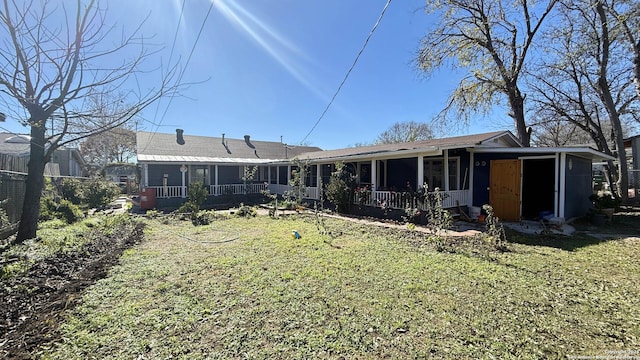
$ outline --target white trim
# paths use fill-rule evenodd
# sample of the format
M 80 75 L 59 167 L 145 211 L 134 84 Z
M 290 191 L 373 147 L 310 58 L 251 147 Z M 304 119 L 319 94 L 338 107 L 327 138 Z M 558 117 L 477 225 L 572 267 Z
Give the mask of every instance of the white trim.
M 423 155 L 418 155 L 417 160 L 418 160 L 417 173 L 416 186 L 416 190 L 423 186 L 424 184 L 424 159 Z
M 143 182 L 144 187 L 148 187 L 149 186 L 148 175 L 148 164 L 144 163 L 143 165 L 144 179 L 144 184 Z
M 450 190 L 449 185 L 449 153 L 448 149 L 443 151 L 443 178 L 444 176 L 443 182 L 445 192 Z M 459 170 L 458 173 L 455 179 L 459 178 Z M 458 163 L 459 161 L 455 162 Z
M 565 214 L 565 204 L 566 182 L 566 153 L 560 153 L 560 160 L 559 165 L 560 163 L 559 174 L 559 186 L 560 188 L 558 196 L 558 211 L 556 216 L 561 217 L 559 218 L 564 218 Z
M 592 159 L 593 160 L 616 160 L 616 158 L 587 147 L 552 147 L 548 148 L 540 147 L 531 147 L 527 148 L 477 148 L 467 149 L 471 152 L 484 153 L 504 153 L 517 154 L 521 153 L 528 154 L 546 154 L 569 153 L 575 156 Z
M 469 160 L 469 195 L 468 202 L 469 206 L 474 206 L 473 202 L 474 186 L 473 187 L 474 181 L 474 172 L 475 166 L 474 153 L 472 152 L 468 155 L 470 155 Z
M 371 160 L 371 189 L 375 191 L 376 190 L 378 189 L 378 183 L 379 183 L 377 167 L 377 160 Z

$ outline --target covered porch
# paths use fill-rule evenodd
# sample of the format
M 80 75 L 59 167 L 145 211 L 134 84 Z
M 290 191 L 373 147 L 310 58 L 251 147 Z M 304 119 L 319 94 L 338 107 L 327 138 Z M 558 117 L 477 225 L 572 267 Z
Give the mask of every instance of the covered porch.
M 445 149 L 426 152 L 413 156 L 404 156 L 397 154 L 383 158 L 363 159 L 336 159 L 332 162 L 321 162 L 308 167 L 311 174 L 306 176 L 307 185 L 314 189 L 320 189 L 330 181 L 331 173 L 335 171 L 335 161 L 342 161 L 347 169 L 355 178 L 357 189 L 353 204 L 392 209 L 404 209 L 408 207 L 421 207 L 414 194 L 425 186 L 428 193 L 432 193 L 438 187 L 444 209 L 460 206 L 467 206 L 471 204 L 470 179 L 470 154 L 464 149 Z
M 210 196 L 258 194 L 268 191 L 272 194 L 281 195 L 292 189 L 289 185 L 293 172 L 297 170 L 296 166 L 288 164 L 276 164 L 262 165 L 254 164 L 240 165 L 218 164 L 149 164 L 145 163 L 142 167 L 143 173 L 143 188 L 153 189 L 157 199 L 170 198 L 186 198 L 188 194 L 188 186 L 193 183 L 199 182 L 206 187 Z M 309 187 L 304 190 L 303 198 L 319 199 L 319 193 L 315 187 Z

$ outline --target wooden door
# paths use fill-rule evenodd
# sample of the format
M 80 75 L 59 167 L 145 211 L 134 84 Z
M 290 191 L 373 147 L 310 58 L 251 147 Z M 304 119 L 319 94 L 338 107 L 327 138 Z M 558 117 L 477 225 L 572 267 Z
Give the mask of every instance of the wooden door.
M 520 212 L 521 170 L 521 160 L 492 160 L 490 164 L 490 205 L 493 207 L 495 215 L 502 220 L 511 221 L 520 221 Z

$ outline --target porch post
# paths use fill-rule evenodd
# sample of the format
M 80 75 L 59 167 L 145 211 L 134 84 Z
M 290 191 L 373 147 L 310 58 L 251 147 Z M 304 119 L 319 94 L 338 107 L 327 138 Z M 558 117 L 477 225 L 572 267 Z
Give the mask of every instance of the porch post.
M 371 185 L 371 189 L 372 191 L 376 191 L 378 187 L 377 170 L 377 162 L 374 158 L 374 160 L 371 160 L 371 180 L 372 184 Z
M 358 162 L 356 164 L 356 182 L 359 186 L 361 179 L 361 175 L 360 177 L 361 171 L 361 164 L 362 163 Z
M 184 198 L 185 198 L 187 194 L 186 185 L 186 181 L 185 183 L 186 177 L 186 173 L 188 170 L 187 166 L 183 165 L 180 168 L 182 184 L 181 189 L 181 197 Z
M 321 200 L 322 198 L 321 194 L 322 190 L 322 186 L 321 169 L 321 164 L 317 164 L 316 167 L 316 176 L 317 174 L 316 184 L 317 192 L 316 190 L 317 197 L 316 195 L 316 200 Z
M 565 203 L 566 181 L 566 153 L 564 152 L 559 154 L 560 163 L 559 166 L 559 181 L 556 182 L 556 191 L 559 184 L 559 192 L 557 190 L 556 192 L 555 200 L 554 200 L 558 210 L 557 215 L 559 217 L 564 218 L 565 214 Z M 556 159 L 558 158 L 556 155 Z
M 291 165 L 288 165 L 287 168 L 287 186 L 289 186 L 291 179 Z
M 280 175 L 279 167 L 281 166 L 277 165 L 276 166 L 276 183 L 278 186 L 279 189 L 280 181 L 280 176 L 279 173 Z
M 444 152 L 443 166 L 444 174 L 444 188 L 445 192 L 450 190 L 449 179 L 449 169 L 448 165 L 449 159 L 448 149 L 445 149 Z
M 217 165 L 214 165 L 214 186 L 215 184 L 214 191 L 212 192 L 216 193 L 211 195 L 218 195 L 218 191 L 219 191 L 218 187 L 219 183 L 219 165 L 215 164 Z
M 474 157 L 475 153 L 474 152 L 470 152 L 469 168 L 468 189 L 468 197 L 467 202 L 468 206 L 473 206 L 473 192 L 474 174 L 475 162 Z M 465 184 L 463 183 L 463 188 Z M 464 188 L 461 190 L 465 190 Z
M 418 155 L 417 179 L 416 186 L 416 190 L 421 186 L 424 184 L 424 159 L 423 155 Z
M 143 185 L 144 187 L 148 187 L 149 186 L 148 177 L 148 165 L 149 164 L 145 163 L 143 165 L 143 170 L 144 176 Z
M 267 175 L 268 177 L 267 184 L 271 184 L 271 166 L 267 166 L 268 171 L 267 172 L 268 174 Z

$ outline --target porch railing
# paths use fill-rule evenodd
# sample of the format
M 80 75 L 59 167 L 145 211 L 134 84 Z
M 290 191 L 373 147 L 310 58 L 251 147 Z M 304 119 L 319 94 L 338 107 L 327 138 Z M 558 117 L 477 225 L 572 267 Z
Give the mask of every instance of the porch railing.
M 209 195 L 217 196 L 220 195 L 227 195 L 260 193 L 268 188 L 272 194 L 279 194 L 281 195 L 286 191 L 292 188 L 288 185 L 256 183 L 254 184 L 239 184 L 209 185 L 208 187 Z M 188 186 L 183 187 L 181 186 L 151 186 L 147 187 L 155 189 L 156 197 L 159 198 L 165 198 L 186 197 Z M 318 199 L 318 189 L 314 187 L 306 187 L 303 194 L 303 198 Z
M 215 196 L 227 194 L 231 195 L 238 194 L 248 194 L 259 193 L 267 189 L 267 184 L 262 183 L 258 184 L 236 184 L 214 185 L 209 185 L 209 194 Z
M 183 197 L 183 186 L 150 186 L 147 188 L 151 188 L 155 189 L 156 197 L 159 198 Z M 186 196 L 186 186 L 184 192 L 185 190 L 184 196 Z
M 406 192 L 376 191 L 372 191 L 368 199 L 364 199 L 361 203 L 357 193 L 354 202 L 360 204 L 377 207 L 385 207 L 393 209 L 404 209 L 410 207 L 424 207 L 424 205 L 419 203 L 419 200 L 411 194 Z M 469 205 L 468 200 L 469 194 L 469 190 L 456 190 L 452 191 L 440 191 L 442 198 L 442 204 L 443 208 L 452 208 L 458 206 L 465 206 Z

